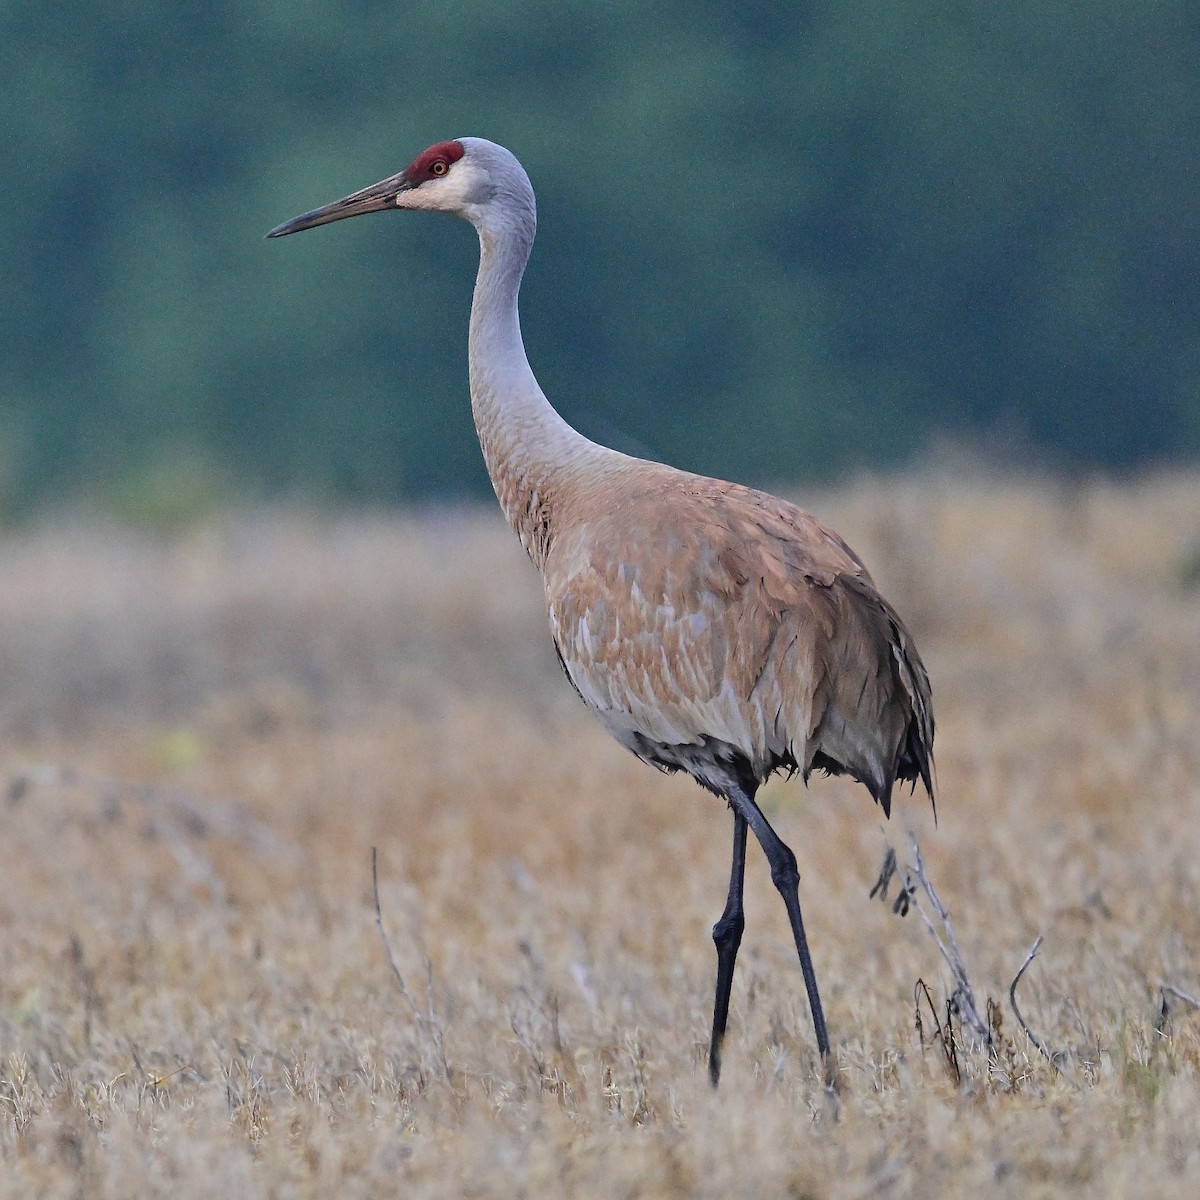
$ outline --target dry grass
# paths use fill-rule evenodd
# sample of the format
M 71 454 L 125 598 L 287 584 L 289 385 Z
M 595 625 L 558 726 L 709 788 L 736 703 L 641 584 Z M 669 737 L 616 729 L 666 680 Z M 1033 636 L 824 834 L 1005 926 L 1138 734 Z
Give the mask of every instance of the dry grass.
M 9 790 L 0 808 L 0 1196 L 779 1196 L 1194 1196 L 1200 1172 L 1200 1012 L 1161 985 L 1200 995 L 1200 594 L 1193 588 L 1200 535 L 1200 477 L 1073 487 L 942 476 L 805 498 L 857 545 L 915 629 L 935 681 L 942 824 L 906 795 L 886 829 L 861 789 L 835 781 L 772 784 L 764 803 L 801 860 L 803 899 L 840 1072 L 837 1101 L 821 1090 L 805 1003 L 782 909 L 754 850 L 723 1086 L 711 1093 L 703 1065 L 715 961 L 708 932 L 723 903 L 730 821 L 713 797 L 638 765 L 588 722 L 552 661 L 532 572 L 492 512 L 423 519 L 380 516 L 341 521 L 265 513 L 172 538 L 62 522 L 0 543 L 0 765 Z M 914 1026 L 914 985 L 923 978 L 940 1007 L 953 985 L 923 925 L 867 898 L 887 837 L 903 854 L 905 824 L 915 829 L 980 997 L 999 1002 L 1000 1040 L 991 1054 L 954 1027 L 957 1078 L 925 1013 L 923 1045 Z M 1037 934 L 1047 940 L 1020 986 L 1023 1014 L 1060 1060 L 1051 1066 L 1020 1031 L 1007 1003 L 1007 985 Z M 379 847 L 382 910 L 405 989 L 390 972 L 371 901 L 370 847 Z

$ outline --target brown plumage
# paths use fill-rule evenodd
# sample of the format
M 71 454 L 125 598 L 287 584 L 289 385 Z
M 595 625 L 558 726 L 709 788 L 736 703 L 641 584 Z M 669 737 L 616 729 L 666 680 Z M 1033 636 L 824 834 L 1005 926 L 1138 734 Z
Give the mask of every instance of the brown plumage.
M 533 193 L 523 169 L 507 151 L 481 139 L 465 138 L 427 148 L 404 172 L 272 230 L 273 237 L 362 213 L 393 207 L 439 209 L 467 217 L 479 231 L 481 250 L 469 339 L 472 406 L 484 456 L 501 505 L 544 580 L 551 632 L 563 669 L 585 704 L 620 743 L 659 769 L 685 772 L 728 801 L 734 816 L 733 855 L 726 908 L 713 930 L 719 967 L 709 1059 L 710 1078 L 717 1083 L 734 966 L 744 924 L 742 893 L 747 830 L 752 828 L 770 862 L 772 879 L 785 901 L 807 989 L 819 1049 L 828 1064 L 829 1042 L 800 911 L 795 857 L 774 832 L 753 799 L 759 786 L 775 770 L 845 774 L 862 782 L 888 814 L 895 781 L 920 782 L 934 799 L 930 681 L 906 629 L 847 543 L 804 511 L 769 494 L 620 454 L 578 435 L 550 406 L 529 369 L 520 335 L 516 298 L 535 229 Z
M 894 780 L 922 780 L 933 794 L 929 752 L 932 736 L 928 678 L 905 629 L 849 546 L 807 513 L 766 493 L 639 462 L 597 487 L 563 495 L 551 512 L 542 566 L 551 629 L 564 669 L 585 702 L 618 740 L 646 760 L 666 769 L 686 769 L 708 788 L 723 795 L 730 783 L 761 782 L 777 768 L 847 774 L 864 783 L 888 813 Z

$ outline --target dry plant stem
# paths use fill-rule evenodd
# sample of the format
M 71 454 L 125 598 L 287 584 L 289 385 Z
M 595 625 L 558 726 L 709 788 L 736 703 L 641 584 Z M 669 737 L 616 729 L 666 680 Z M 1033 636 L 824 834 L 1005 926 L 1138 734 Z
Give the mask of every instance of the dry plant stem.
M 920 903 L 914 904 L 954 977 L 956 985 L 952 999 L 962 1018 L 988 1047 L 993 1044 L 993 1034 L 989 1025 L 980 1015 L 977 1009 L 963 958 L 955 940 L 949 914 L 938 897 L 927 875 L 915 835 L 909 830 L 909 840 L 914 862 L 909 871 L 920 883 L 936 915 L 945 936 L 945 941 Z
M 376 920 L 389 965 L 403 996 L 413 1010 L 415 1016 L 419 1019 L 421 1015 L 407 988 L 394 956 L 392 948 L 383 921 L 379 891 L 377 867 L 377 848 L 373 846 L 371 850 L 371 860 L 373 895 Z
M 401 994 L 410 1008 L 418 1027 L 426 1039 L 434 1048 L 443 1077 L 449 1079 L 450 1072 L 444 1046 L 444 1041 L 433 1006 L 433 981 L 431 961 L 426 957 L 427 977 L 427 1012 L 423 1012 L 417 1002 L 408 989 L 398 966 L 383 920 L 379 891 L 377 865 L 377 848 L 373 846 L 371 850 L 371 864 L 374 907 L 377 924 L 391 971 Z
M 948 1003 L 947 1010 L 947 1018 L 945 1026 L 940 1021 L 928 986 L 923 979 L 918 979 L 914 989 L 915 1022 L 919 1040 L 923 1049 L 925 1044 L 923 1021 L 921 1017 L 921 1001 L 924 1000 L 934 1025 L 934 1035 L 942 1048 L 946 1063 L 956 1085 L 961 1084 L 961 1073 Z
M 1016 989 L 1024 973 L 1035 957 L 1043 941 L 1043 936 L 1039 935 L 1027 955 L 1013 979 L 1009 988 L 1010 1004 L 1019 1024 L 1026 1035 L 1043 1056 L 1057 1068 L 1059 1064 L 1057 1055 L 1051 1052 L 1044 1042 L 1030 1028 L 1024 1019 L 1019 1009 L 1016 998 Z

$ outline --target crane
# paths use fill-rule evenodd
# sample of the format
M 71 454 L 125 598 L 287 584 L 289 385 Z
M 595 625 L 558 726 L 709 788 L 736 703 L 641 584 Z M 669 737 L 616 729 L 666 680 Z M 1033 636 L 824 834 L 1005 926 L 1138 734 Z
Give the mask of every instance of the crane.
M 481 250 L 467 340 L 473 417 L 488 471 L 503 511 L 542 576 L 552 638 L 564 673 L 584 703 L 618 742 L 664 773 L 682 771 L 727 802 L 733 817 L 732 859 L 725 907 L 713 930 L 718 972 L 707 1069 L 713 1086 L 718 1084 L 736 958 L 744 930 L 743 889 L 748 830 L 754 831 L 786 907 L 826 1077 L 832 1070 L 830 1042 L 800 908 L 797 860 L 756 804 L 756 791 L 774 771 L 843 774 L 862 783 L 888 816 L 895 782 L 921 783 L 936 806 L 932 748 L 934 729 L 929 678 L 906 627 L 845 541 L 802 509 L 771 494 L 622 454 L 581 436 L 552 408 L 529 366 L 520 330 L 517 295 L 536 232 L 535 196 L 527 174 L 512 152 L 483 138 L 463 137 L 430 145 L 399 173 L 275 227 L 272 239 L 365 213 L 396 209 L 443 211 L 465 218 L 477 230 Z

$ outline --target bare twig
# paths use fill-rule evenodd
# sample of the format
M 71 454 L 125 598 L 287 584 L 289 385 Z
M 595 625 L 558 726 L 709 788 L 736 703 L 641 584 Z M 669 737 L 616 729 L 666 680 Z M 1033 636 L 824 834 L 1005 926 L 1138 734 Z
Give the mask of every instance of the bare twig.
M 418 1027 L 426 1039 L 434 1048 L 443 1076 L 449 1080 L 450 1070 L 446 1055 L 442 1031 L 434 1008 L 432 963 L 426 955 L 427 979 L 427 1011 L 423 1011 L 409 990 L 400 971 L 384 924 L 379 893 L 377 862 L 377 847 L 371 847 L 371 866 L 373 893 L 376 921 L 389 965 L 400 992 L 411 1011 Z
M 934 1036 L 940 1043 L 947 1065 L 956 1085 L 961 1083 L 961 1073 L 951 1019 L 950 1001 L 947 1005 L 947 1019 L 944 1026 L 938 1017 L 936 1007 L 928 987 L 923 979 L 918 979 L 914 989 L 915 1022 L 919 1040 L 923 1048 L 925 1044 L 923 1023 L 921 1015 L 921 1002 L 924 998 L 934 1025 Z
M 1049 1049 L 1040 1037 L 1033 1032 L 1021 1014 L 1016 998 L 1016 989 L 1024 973 L 1035 957 L 1044 939 L 1040 934 L 1035 941 L 1013 979 L 1009 988 L 1009 996 L 1010 1004 L 1018 1022 L 1028 1038 L 1039 1051 L 1051 1064 L 1060 1069 L 1060 1057 Z
M 987 1019 L 981 1017 L 947 910 L 940 900 L 928 876 L 915 835 L 908 831 L 913 864 L 904 868 L 906 878 L 904 898 L 909 900 L 929 932 L 955 980 L 955 988 L 947 1005 L 947 1023 L 952 1013 L 957 1013 L 962 1024 L 970 1027 L 993 1053 L 1003 1045 L 997 1008 L 989 997 L 987 1005 Z M 1039 936 L 1010 984 L 1009 999 L 1014 1015 L 1025 1034 L 1047 1060 L 1060 1072 L 1064 1071 L 1065 1053 L 1051 1050 L 1030 1028 L 1021 1014 L 1016 998 L 1016 989 L 1023 975 L 1042 944 L 1043 938 Z M 879 879 L 870 894 L 886 900 L 887 887 L 897 868 L 894 852 L 889 845 Z M 1200 1001 L 1167 984 L 1162 984 L 1163 1014 L 1159 1025 L 1166 1020 L 1166 996 L 1175 995 L 1200 1009 Z M 934 915 L 928 912 L 918 893 L 918 883 Z M 946 1050 L 945 1037 L 939 1026 L 935 1032 Z M 926 990 L 926 1001 L 932 1013 L 934 1008 Z M 900 911 L 898 900 L 893 911 Z M 918 994 L 918 1031 L 920 1026 Z
M 450 1071 L 445 1050 L 442 1028 L 437 1016 L 434 1004 L 434 986 L 432 962 L 427 953 L 425 957 L 427 996 L 427 1026 L 442 1069 L 443 1077 L 449 1078 Z
M 962 1019 L 988 1047 L 994 1043 L 991 1025 L 981 1017 L 976 1004 L 964 961 L 956 941 L 948 912 L 941 902 L 928 877 L 915 835 L 910 830 L 909 841 L 914 863 L 906 871 L 920 883 L 937 919 L 936 926 L 921 903 L 910 880 L 908 886 L 908 892 L 913 904 L 951 971 L 955 981 L 955 988 L 950 1002 Z
M 417 1018 L 421 1017 L 420 1011 L 408 990 L 395 958 L 390 941 L 383 922 L 378 882 L 377 859 L 377 848 L 373 846 L 371 850 L 371 865 L 374 905 L 376 920 L 389 965 L 401 993 Z

